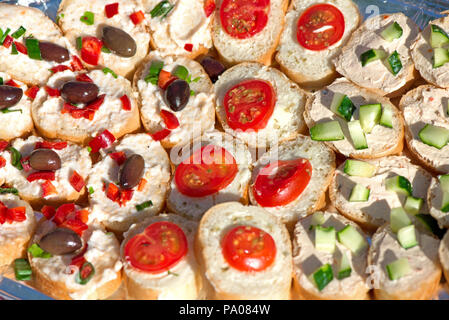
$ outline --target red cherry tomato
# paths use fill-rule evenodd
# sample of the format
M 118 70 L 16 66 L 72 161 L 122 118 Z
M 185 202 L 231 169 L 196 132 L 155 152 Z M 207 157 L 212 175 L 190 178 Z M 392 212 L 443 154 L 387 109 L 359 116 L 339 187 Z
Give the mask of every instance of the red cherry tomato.
M 181 193 L 190 197 L 203 197 L 213 194 L 226 187 L 233 181 L 238 171 L 238 167 L 234 158 L 228 151 L 221 147 L 212 145 L 207 145 L 194 152 L 191 157 L 183 161 L 176 169 L 174 178 L 178 189 Z
M 179 262 L 187 253 L 188 249 L 188 245 L 186 237 L 182 229 L 174 223 L 165 222 L 157 222 L 150 225 L 141 233 L 133 237 L 126 243 L 124 251 L 126 260 L 134 267 L 140 270 L 151 273 L 160 273 L 168 270 Z
M 223 100 L 228 125 L 234 130 L 240 129 L 244 131 L 251 129 L 256 131 L 265 128 L 273 112 L 276 100 L 276 94 L 272 86 L 269 82 L 262 80 L 245 80 L 234 86 L 226 92 Z
M 300 158 L 301 159 L 287 160 L 279 160 L 268 165 L 261 169 L 252 188 L 255 199 L 262 207 L 272 207 L 285 205 L 298 198 L 307 186 L 311 178 L 312 172 L 312 166 L 308 160 Z
M 103 48 L 103 42 L 97 38 L 91 36 L 87 36 L 82 38 L 82 42 L 81 55 L 82 60 L 89 64 L 93 65 L 97 65 L 100 57 L 101 51 L 102 46 Z
M 226 261 L 234 268 L 240 271 L 248 272 L 251 271 L 262 271 L 269 267 L 274 261 L 276 254 L 276 246 L 274 241 L 270 234 L 258 228 L 250 226 L 238 226 L 229 231 L 222 239 L 222 253 Z
M 345 29 L 345 23 L 344 16 L 338 8 L 329 4 L 317 4 L 310 7 L 304 11 L 298 20 L 297 29 L 297 39 L 300 45 L 309 50 L 318 51 L 324 50 L 339 41 L 343 36 Z

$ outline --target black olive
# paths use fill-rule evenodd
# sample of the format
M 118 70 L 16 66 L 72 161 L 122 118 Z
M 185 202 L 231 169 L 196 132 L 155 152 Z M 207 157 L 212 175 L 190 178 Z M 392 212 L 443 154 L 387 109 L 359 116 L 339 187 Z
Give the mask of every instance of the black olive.
M 61 160 L 58 154 L 54 151 L 50 149 L 35 149 L 29 157 L 29 163 L 32 168 L 36 170 L 45 171 L 52 171 L 57 170 L 61 168 Z
M 137 50 L 137 46 L 135 40 L 126 32 L 120 29 L 113 27 L 109 26 L 105 26 L 102 31 L 103 35 L 102 34 L 102 39 L 106 47 L 119 56 L 126 57 L 131 57 L 135 55 Z
M 122 188 L 126 189 L 130 189 L 138 185 L 142 177 L 144 172 L 145 164 L 143 157 L 137 154 L 134 154 L 127 159 L 120 171 L 119 178 L 119 183 Z
M 20 101 L 23 95 L 23 90 L 20 88 L 15 87 L 6 85 L 0 85 L 0 110 L 3 109 L 14 106 L 16 104 Z
M 59 63 L 69 60 L 70 57 L 69 52 L 67 49 L 59 45 L 55 44 L 51 42 L 41 41 L 40 43 L 39 41 L 39 46 L 41 54 L 42 59 L 46 61 L 53 61 Z
M 167 88 L 165 92 L 165 98 L 169 106 L 172 110 L 176 112 L 182 110 L 187 104 L 189 100 L 190 96 L 190 89 L 189 85 L 185 80 L 177 79 L 170 84 Z
M 45 251 L 50 253 L 53 255 L 61 255 L 73 253 L 82 247 L 82 242 L 80 236 L 75 232 L 70 229 L 64 228 L 56 228 L 45 235 L 41 238 L 39 242 L 39 246 Z
M 88 103 L 96 99 L 98 95 L 99 91 L 98 86 L 93 83 L 88 82 L 74 81 L 69 81 L 63 85 L 61 91 L 61 95 L 64 99 L 70 103 L 76 104 L 81 103 Z
M 212 57 L 206 56 L 201 60 L 201 64 L 210 78 L 212 82 L 216 82 L 218 79 L 219 75 L 221 75 L 225 70 L 225 68 L 223 64 L 217 60 L 213 59 Z

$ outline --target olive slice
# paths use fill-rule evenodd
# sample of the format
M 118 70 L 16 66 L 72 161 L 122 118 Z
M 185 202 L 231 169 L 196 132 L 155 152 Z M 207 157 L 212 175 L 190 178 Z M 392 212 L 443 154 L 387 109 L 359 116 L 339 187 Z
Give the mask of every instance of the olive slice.
M 217 60 L 213 59 L 212 57 L 206 56 L 201 60 L 201 64 L 210 78 L 212 82 L 216 82 L 218 79 L 219 75 L 221 75 L 225 70 L 225 68 L 223 64 Z
M 124 164 L 119 174 L 119 183 L 122 188 L 126 189 L 130 189 L 138 185 L 143 175 L 144 171 L 145 163 L 143 157 L 137 154 L 134 154 L 127 159 Z
M 182 110 L 187 104 L 189 100 L 190 96 L 190 88 L 189 84 L 185 81 L 180 79 L 177 79 L 170 84 L 167 88 L 165 92 L 165 98 L 169 106 L 172 110 L 176 112 Z
M 17 104 L 21 99 L 23 95 L 23 90 L 20 88 L 15 87 L 6 85 L 0 85 L 0 110 L 11 107 Z
M 41 238 L 39 242 L 39 246 L 45 251 L 50 253 L 53 255 L 61 255 L 73 253 L 82 247 L 82 242 L 80 236 L 75 232 L 70 229 L 64 228 L 56 228 L 45 235 Z
M 29 157 L 29 163 L 32 168 L 36 170 L 43 171 L 52 171 L 57 170 L 61 168 L 61 160 L 58 154 L 54 151 L 50 149 L 35 149 Z
M 132 57 L 136 54 L 137 46 L 135 40 L 126 32 L 120 29 L 110 26 L 105 26 L 102 31 L 102 40 L 107 48 L 119 56 L 126 57 Z
M 70 103 L 76 104 L 81 103 L 88 103 L 96 99 L 99 93 L 99 89 L 97 85 L 93 83 L 88 82 L 74 81 L 69 81 L 64 84 L 61 89 L 61 95 L 64 99 Z
M 59 45 L 55 44 L 51 42 L 44 41 L 40 41 L 39 43 L 39 47 L 41 54 L 42 59 L 46 61 L 53 61 L 59 63 L 69 60 L 70 56 L 69 55 L 69 51 L 65 48 Z

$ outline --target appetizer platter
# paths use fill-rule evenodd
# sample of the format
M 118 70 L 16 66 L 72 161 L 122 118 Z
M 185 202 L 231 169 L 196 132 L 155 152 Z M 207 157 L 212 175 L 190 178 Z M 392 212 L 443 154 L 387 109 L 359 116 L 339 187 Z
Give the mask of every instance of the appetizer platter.
M 31 1 L 0 1 L 0 298 L 107 299 L 169 300 L 202 299 L 424 300 L 448 298 L 449 266 L 449 85 L 449 1 L 415 2 L 390 1 L 387 9 L 383 1 L 322 0 L 93 0 Z M 12 293 L 13 281 L 23 288 Z

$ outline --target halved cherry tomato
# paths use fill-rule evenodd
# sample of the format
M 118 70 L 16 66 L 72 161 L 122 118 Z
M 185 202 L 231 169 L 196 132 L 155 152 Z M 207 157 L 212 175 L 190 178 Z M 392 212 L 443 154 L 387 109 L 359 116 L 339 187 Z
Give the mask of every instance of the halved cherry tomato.
M 3 46 L 7 48 L 9 48 L 13 42 L 13 38 L 11 36 L 7 35 L 3 43 Z
M 288 160 L 279 160 L 269 164 L 261 169 L 252 188 L 255 199 L 257 203 L 264 207 L 272 207 L 286 205 L 299 197 L 307 186 L 312 176 L 312 167 L 308 159 L 298 158 L 300 159 Z
M 62 72 L 66 70 L 71 70 L 71 68 L 65 65 L 58 65 L 56 66 L 51 68 L 50 70 L 54 73 Z
M 36 142 L 35 147 L 35 149 L 47 149 L 62 150 L 68 146 L 67 142 L 63 141 L 59 142 L 43 141 L 41 142 Z
M 127 95 L 126 94 L 121 97 L 120 98 L 120 99 L 122 103 L 122 109 L 126 111 L 130 111 L 131 109 L 131 103 Z
M 269 267 L 274 261 L 276 254 L 276 245 L 270 234 L 258 228 L 251 226 L 238 226 L 229 231 L 222 239 L 222 254 L 230 266 L 240 271 L 248 272 L 255 271 L 262 271 Z
M 116 162 L 120 167 L 126 160 L 126 156 L 125 152 L 121 151 L 120 152 L 110 153 L 109 154 L 109 155 L 112 159 L 116 161 Z
M 101 51 L 102 46 L 103 48 L 103 42 L 97 38 L 91 36 L 87 36 L 82 38 L 81 58 L 87 63 L 93 65 L 97 65 L 100 57 Z
M 172 130 L 177 128 L 178 126 L 179 128 L 179 122 L 176 116 L 172 112 L 165 110 L 161 110 L 160 113 L 162 119 L 167 129 Z
M 4 140 L 0 140 L 0 152 L 4 151 L 8 146 L 9 144 L 8 142 Z
M 234 38 L 243 39 L 249 38 L 262 31 L 268 22 L 268 16 L 270 8 L 270 0 L 224 0 L 221 5 L 220 10 L 220 20 L 224 31 Z
M 56 212 L 56 209 L 52 206 L 46 205 L 42 207 L 41 212 L 45 217 L 47 220 L 51 220 L 54 216 Z
M 45 86 L 44 88 L 47 93 L 50 97 L 59 97 L 60 95 L 60 91 L 56 88 L 52 88 L 48 86 Z
M 314 5 L 304 11 L 298 20 L 297 27 L 297 39 L 300 45 L 309 50 L 318 51 L 324 50 L 339 41 L 343 36 L 345 29 L 345 20 L 343 15 L 339 9 L 332 5 L 323 3 Z
M 57 194 L 57 191 L 55 187 L 51 182 L 50 180 L 46 180 L 46 181 L 42 183 L 41 188 L 42 186 L 43 196 L 44 198 L 48 196 L 53 194 Z
M 72 174 L 69 178 L 69 181 L 72 187 L 78 192 L 79 192 L 84 188 L 85 184 L 85 182 L 82 176 L 77 173 L 78 172 L 74 170 Z
M 6 159 L 4 157 L 0 156 L 0 168 L 2 168 L 6 166 Z
M 89 142 L 89 145 L 91 149 L 91 152 L 95 153 L 99 151 L 100 149 L 109 147 L 116 139 L 113 134 L 108 131 L 109 130 L 104 130 L 103 132 L 99 134 Z
M 256 131 L 265 128 L 273 112 L 276 101 L 276 94 L 271 84 L 264 80 L 245 80 L 229 89 L 226 93 L 223 100 L 228 125 L 234 130 L 240 129 L 244 131 L 251 129 Z
M 204 5 L 204 10 L 206 17 L 209 17 L 214 11 L 216 7 L 215 0 L 205 0 Z
M 149 135 L 151 136 L 153 140 L 158 141 L 162 140 L 168 136 L 171 132 L 172 131 L 166 128 Z
M 33 86 L 31 87 L 25 91 L 25 95 L 29 97 L 32 100 L 34 100 L 37 94 L 40 89 L 38 86 Z
M 145 18 L 144 14 L 141 10 L 139 11 L 134 13 L 130 15 L 130 18 L 135 25 L 136 25 L 142 22 Z
M 14 43 L 16 47 L 17 51 L 25 55 L 29 54 L 28 53 L 26 46 L 19 42 L 15 41 L 14 42 Z
M 107 4 L 105 7 L 105 13 L 107 18 L 110 18 L 117 14 L 118 14 L 119 5 L 120 4 L 116 2 L 116 3 Z
M 30 182 L 32 182 L 36 180 L 47 180 L 54 181 L 55 179 L 55 172 L 51 171 L 37 171 L 39 172 L 35 172 L 29 175 L 28 174 L 27 180 Z
M 177 264 L 187 253 L 188 249 L 188 245 L 186 237 L 182 229 L 174 223 L 165 221 L 154 223 L 150 225 L 141 233 L 133 237 L 126 243 L 124 251 L 126 260 L 134 267 L 142 271 L 156 274 L 166 271 Z
M 229 185 L 234 179 L 238 171 L 238 167 L 234 158 L 227 150 L 221 147 L 212 145 L 207 145 L 196 151 L 187 159 L 180 163 L 175 172 L 175 182 L 179 191 L 183 194 L 192 197 L 204 197 L 216 193 Z
M 170 84 L 177 79 L 178 79 L 177 77 L 172 75 L 170 72 L 163 70 L 161 70 L 159 74 L 158 82 L 158 86 L 162 89 L 165 90 L 168 86 Z

